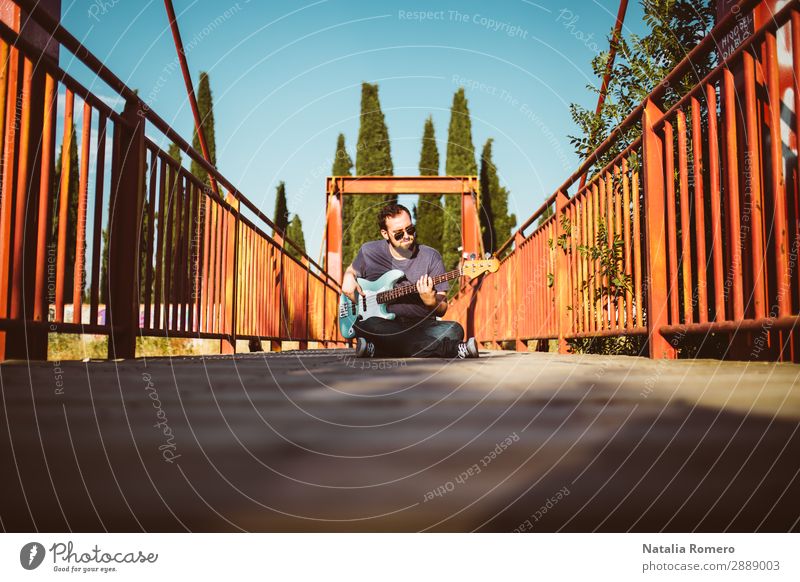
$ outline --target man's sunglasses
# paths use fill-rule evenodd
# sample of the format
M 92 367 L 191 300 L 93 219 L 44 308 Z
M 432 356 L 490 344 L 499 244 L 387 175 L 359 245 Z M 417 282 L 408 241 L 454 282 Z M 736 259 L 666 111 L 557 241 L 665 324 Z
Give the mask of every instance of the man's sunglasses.
M 401 231 L 395 232 L 392 234 L 393 238 L 397 241 L 401 241 L 407 233 L 410 236 L 414 236 L 416 231 L 414 225 L 410 225 Z

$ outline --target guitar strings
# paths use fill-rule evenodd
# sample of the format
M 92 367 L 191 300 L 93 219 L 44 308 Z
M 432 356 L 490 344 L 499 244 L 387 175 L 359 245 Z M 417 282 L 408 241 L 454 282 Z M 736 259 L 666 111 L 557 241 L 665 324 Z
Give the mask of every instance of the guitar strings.
M 385 294 L 391 295 L 395 292 L 415 288 L 415 284 L 405 284 L 398 287 L 385 291 L 381 291 L 374 294 L 361 296 L 364 300 L 364 306 L 374 306 L 380 304 L 378 300 L 379 296 Z M 460 269 L 455 269 L 455 270 L 445 273 L 434 278 L 434 285 L 447 280 L 449 275 L 456 273 L 460 274 Z M 349 310 L 346 305 L 340 309 L 340 316 L 348 315 Z M 406 293 L 400 293 L 390 297 L 386 300 L 390 300 L 401 297 Z M 442 277 L 442 281 L 437 281 L 438 277 Z M 358 302 L 351 302 L 351 304 Z

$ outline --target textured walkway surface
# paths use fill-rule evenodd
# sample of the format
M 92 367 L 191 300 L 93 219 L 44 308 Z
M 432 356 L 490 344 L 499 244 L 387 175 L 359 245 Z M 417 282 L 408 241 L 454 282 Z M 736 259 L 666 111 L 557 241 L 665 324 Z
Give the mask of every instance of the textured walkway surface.
M 656 362 L 638 358 L 485 352 L 480 360 L 354 360 L 348 350 L 225 357 L 134 360 L 121 362 L 7 363 L 0 366 L 2 394 L 0 421 L 0 527 L 7 531 L 597 531 L 784 531 L 800 529 L 800 365 L 716 362 Z

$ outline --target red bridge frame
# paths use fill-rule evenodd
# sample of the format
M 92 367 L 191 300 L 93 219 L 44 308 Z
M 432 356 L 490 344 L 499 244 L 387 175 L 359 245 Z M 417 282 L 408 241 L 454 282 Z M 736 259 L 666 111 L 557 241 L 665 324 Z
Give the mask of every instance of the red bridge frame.
M 341 283 L 343 269 L 342 262 L 342 203 L 344 195 L 397 195 L 402 194 L 461 195 L 462 256 L 474 254 L 480 256 L 483 250 L 478 211 L 480 205 L 479 182 L 477 176 L 429 176 L 425 177 L 405 176 L 334 176 L 327 178 L 326 199 L 326 261 L 324 265 L 330 277 Z

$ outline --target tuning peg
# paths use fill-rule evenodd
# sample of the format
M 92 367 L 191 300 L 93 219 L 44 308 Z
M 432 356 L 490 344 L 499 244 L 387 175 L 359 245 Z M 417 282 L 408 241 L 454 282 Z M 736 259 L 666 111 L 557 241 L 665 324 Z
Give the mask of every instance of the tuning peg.
M 476 260 L 477 256 L 475 253 L 471 253 L 469 256 L 470 260 Z
M 484 259 L 488 259 L 487 260 L 491 258 L 491 253 L 487 252 L 484 255 Z

